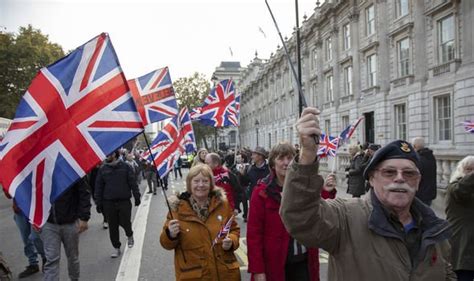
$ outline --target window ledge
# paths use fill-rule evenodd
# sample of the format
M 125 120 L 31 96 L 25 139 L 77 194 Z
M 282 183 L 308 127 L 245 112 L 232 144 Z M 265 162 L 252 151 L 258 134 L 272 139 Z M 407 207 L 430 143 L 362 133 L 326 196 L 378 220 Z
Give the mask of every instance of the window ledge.
M 375 95 L 379 92 L 380 88 L 380 86 L 376 85 L 377 86 L 373 86 L 362 90 L 363 94 L 364 94 L 362 98 L 366 98 L 364 97 L 369 96 Z
M 347 95 L 340 98 L 341 103 L 346 103 L 350 102 L 354 100 L 354 96 L 352 93 L 351 95 Z
M 323 109 L 325 109 L 330 108 L 334 106 L 334 101 L 329 101 L 331 102 L 325 102 L 323 105 Z
M 455 59 L 448 62 L 441 64 L 438 65 L 430 69 L 429 70 L 429 77 L 431 78 L 442 75 L 443 74 L 451 72 L 452 73 L 456 72 L 459 67 L 461 64 L 461 60 L 459 59 Z
M 409 85 L 413 83 L 414 79 L 414 75 L 410 74 L 393 80 L 391 82 L 392 89 L 397 87 Z

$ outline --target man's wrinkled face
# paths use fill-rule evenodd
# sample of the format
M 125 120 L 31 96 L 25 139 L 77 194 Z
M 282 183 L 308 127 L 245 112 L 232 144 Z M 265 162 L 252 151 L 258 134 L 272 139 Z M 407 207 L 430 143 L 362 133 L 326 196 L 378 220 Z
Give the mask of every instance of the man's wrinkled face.
M 421 177 L 420 173 L 414 162 L 406 159 L 387 159 L 389 160 L 382 161 L 371 173 L 369 180 L 370 184 L 374 187 L 374 191 L 377 197 L 386 208 L 398 210 L 407 208 L 409 209 L 419 185 Z

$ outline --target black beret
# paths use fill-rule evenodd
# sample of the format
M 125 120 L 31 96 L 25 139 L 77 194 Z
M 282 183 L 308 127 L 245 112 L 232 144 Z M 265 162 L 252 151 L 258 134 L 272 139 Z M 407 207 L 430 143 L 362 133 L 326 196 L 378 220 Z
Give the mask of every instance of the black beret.
M 368 180 L 369 176 L 369 172 L 372 170 L 381 162 L 388 159 L 405 159 L 413 161 L 420 170 L 420 162 L 418 154 L 415 151 L 411 144 L 405 141 L 400 140 L 396 140 L 388 144 L 381 148 L 382 149 L 377 150 L 364 171 L 363 177 Z

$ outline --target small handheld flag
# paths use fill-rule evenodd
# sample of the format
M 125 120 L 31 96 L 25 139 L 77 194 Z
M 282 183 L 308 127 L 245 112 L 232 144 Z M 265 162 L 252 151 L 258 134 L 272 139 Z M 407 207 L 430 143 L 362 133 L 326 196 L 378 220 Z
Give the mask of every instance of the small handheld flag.
M 234 218 L 234 215 L 232 215 L 229 219 L 225 225 L 223 225 L 213 242 L 212 245 L 212 247 L 216 244 L 218 243 L 219 239 L 221 239 L 227 235 L 230 231 L 231 226 Z
M 339 138 L 337 137 L 333 137 L 325 134 L 321 134 L 319 142 L 319 146 L 318 150 L 317 155 L 321 157 L 331 156 L 335 157 L 338 146 Z

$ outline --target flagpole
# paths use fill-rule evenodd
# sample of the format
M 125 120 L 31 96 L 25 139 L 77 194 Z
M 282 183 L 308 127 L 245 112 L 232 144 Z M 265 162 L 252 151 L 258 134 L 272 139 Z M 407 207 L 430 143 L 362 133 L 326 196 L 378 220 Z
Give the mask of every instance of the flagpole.
M 273 21 L 276 28 L 281 41 L 291 70 L 293 74 L 294 80 L 296 81 L 298 93 L 299 93 L 299 99 L 301 102 L 301 108 L 307 107 L 308 106 L 305 98 L 303 92 L 301 84 L 290 56 L 288 50 L 277 23 L 272 11 L 269 5 L 267 0 L 265 0 L 266 5 L 268 9 Z M 313 135 L 313 139 L 314 139 L 316 145 L 320 144 L 319 143 L 319 136 L 315 135 Z
M 153 158 L 153 154 L 151 148 L 144 130 L 143 133 L 144 138 L 149 152 L 152 160 L 153 166 L 156 168 L 154 169 L 157 177 L 157 182 L 159 177 L 158 169 L 155 162 Z M 164 188 L 164 185 L 162 185 L 162 189 L 165 199 L 170 215 L 171 219 L 174 219 L 173 216 L 168 199 L 166 195 L 166 192 Z

